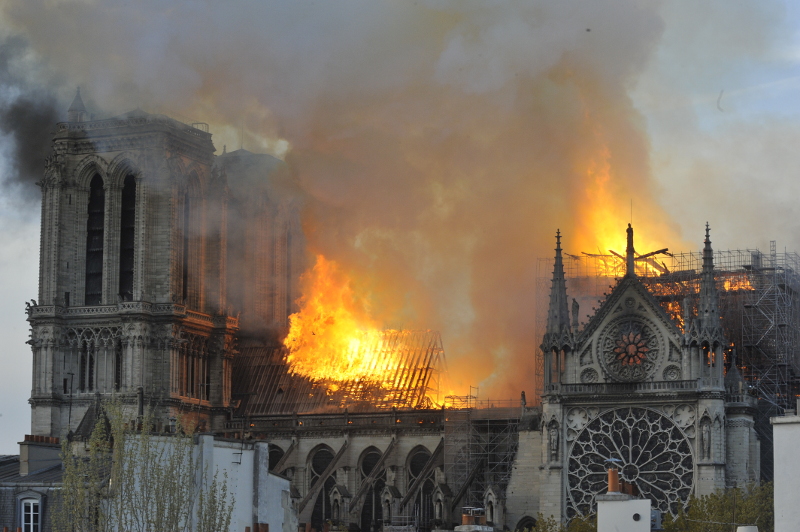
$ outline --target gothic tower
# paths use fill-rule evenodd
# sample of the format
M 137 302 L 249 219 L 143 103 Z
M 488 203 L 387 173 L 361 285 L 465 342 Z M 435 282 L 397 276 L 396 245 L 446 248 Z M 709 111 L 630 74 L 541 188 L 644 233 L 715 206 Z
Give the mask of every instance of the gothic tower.
M 229 311 L 226 296 L 226 215 L 228 191 L 225 175 L 213 170 L 214 148 L 206 124 L 187 125 L 167 117 L 138 110 L 106 120 L 91 120 L 78 93 L 69 109 L 67 122 L 58 123 L 42 182 L 42 207 L 38 303 L 33 301 L 28 310 L 33 357 L 32 434 L 60 436 L 76 427 L 95 400 L 116 395 L 134 411 L 140 393 L 146 405 L 156 405 L 160 421 L 182 412 L 202 425 L 220 426 L 230 403 L 230 372 L 238 321 Z

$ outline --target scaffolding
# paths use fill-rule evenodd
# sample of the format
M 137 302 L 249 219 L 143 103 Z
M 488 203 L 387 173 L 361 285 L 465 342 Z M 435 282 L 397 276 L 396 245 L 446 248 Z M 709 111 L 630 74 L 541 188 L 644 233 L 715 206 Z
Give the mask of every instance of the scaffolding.
M 771 241 L 768 255 L 756 249 L 718 251 L 714 252 L 715 280 L 719 294 L 719 307 L 726 336 L 731 345 L 726 361 L 726 367 L 730 365 L 735 352 L 737 368 L 759 397 L 759 413 L 756 420 L 756 429 L 762 441 L 762 475 L 769 480 L 772 476 L 772 432 L 768 417 L 782 414 L 786 408 L 795 408 L 800 382 L 800 255 L 792 252 L 777 252 L 775 241 Z M 637 274 L 679 328 L 683 328 L 684 315 L 696 315 L 702 260 L 702 252 L 675 253 L 663 261 L 650 257 L 636 263 Z M 624 274 L 624 259 L 618 255 L 567 255 L 564 263 L 568 294 L 577 300 L 581 309 L 580 325 L 584 326 Z M 539 260 L 537 267 L 536 298 L 535 308 L 537 337 L 541 338 L 545 331 L 553 258 Z M 536 380 L 537 398 L 542 389 L 543 357 L 538 352 Z
M 478 401 L 476 395 L 470 394 L 452 402 L 470 405 L 466 408 L 448 410 L 445 420 L 444 455 L 445 474 L 449 485 L 456 490 L 453 494 L 451 512 L 453 516 L 460 515 L 461 507 L 484 507 L 484 497 L 490 487 L 499 498 L 503 496 L 510 480 L 518 446 L 518 429 L 520 417 L 520 406 L 512 401 Z

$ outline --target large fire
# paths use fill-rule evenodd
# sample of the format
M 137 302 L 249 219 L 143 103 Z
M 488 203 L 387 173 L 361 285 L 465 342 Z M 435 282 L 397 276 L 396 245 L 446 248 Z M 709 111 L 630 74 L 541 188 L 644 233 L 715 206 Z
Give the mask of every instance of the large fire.
M 350 280 L 336 262 L 319 255 L 313 268 L 302 277 L 304 295 L 300 300 L 300 310 L 290 316 L 290 329 L 284 343 L 288 350 L 287 360 L 293 372 L 313 379 L 341 381 L 360 379 L 381 379 L 386 371 L 397 366 L 397 361 L 393 359 L 392 353 L 383 353 L 377 350 L 382 336 L 382 330 L 368 312 L 368 303 L 355 294 Z
M 442 347 L 438 333 L 431 331 L 382 330 L 370 315 L 368 301 L 357 296 L 350 279 L 336 262 L 319 255 L 313 268 L 302 277 L 304 295 L 299 301 L 301 309 L 290 317 L 290 330 L 284 342 L 286 349 L 286 361 L 292 373 L 312 380 L 324 386 L 328 395 L 342 405 L 351 401 L 372 403 L 376 407 L 406 407 L 427 408 L 440 403 L 438 373 L 444 364 Z
M 584 188 L 580 193 L 580 216 L 577 234 L 569 238 L 570 248 L 582 250 L 583 255 L 596 258 L 597 267 L 603 272 L 602 276 L 619 277 L 625 274 L 626 265 L 625 254 L 626 240 L 624 230 L 628 222 L 633 220 L 634 208 L 633 197 L 625 197 L 624 192 L 613 188 L 619 180 L 614 178 L 610 150 L 604 146 L 587 161 L 584 161 L 586 178 Z M 665 250 L 654 253 L 650 253 L 662 247 L 656 243 L 661 235 L 657 233 L 647 217 L 639 217 L 643 223 L 633 225 L 638 229 L 635 237 L 636 259 L 635 263 L 636 273 L 641 276 L 658 275 L 666 272 L 667 268 L 658 255 Z M 643 257 L 639 251 L 645 252 Z

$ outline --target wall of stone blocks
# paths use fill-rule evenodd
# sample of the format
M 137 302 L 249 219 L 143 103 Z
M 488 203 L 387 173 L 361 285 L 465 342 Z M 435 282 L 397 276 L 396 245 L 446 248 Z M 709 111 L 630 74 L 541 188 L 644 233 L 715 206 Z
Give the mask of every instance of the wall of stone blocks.
M 521 519 L 526 516 L 535 518 L 540 509 L 540 468 L 542 464 L 541 458 L 542 434 L 538 429 L 519 432 L 519 444 L 517 452 L 512 468 L 512 475 L 506 490 L 506 525 L 512 530 Z

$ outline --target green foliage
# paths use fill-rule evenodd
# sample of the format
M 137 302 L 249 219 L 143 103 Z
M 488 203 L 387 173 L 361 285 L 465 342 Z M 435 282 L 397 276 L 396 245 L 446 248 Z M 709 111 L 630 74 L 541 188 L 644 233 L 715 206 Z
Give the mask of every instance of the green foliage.
M 59 500 L 52 518 L 54 531 L 84 531 L 105 530 L 107 520 L 103 503 L 104 496 L 103 492 L 110 469 L 110 459 L 108 443 L 108 435 L 105 424 L 99 421 L 94 428 L 89 440 L 78 455 L 74 455 L 66 438 L 62 441 L 62 458 L 64 462 L 64 471 Z
M 525 532 L 597 532 L 596 517 L 574 518 L 566 525 L 561 523 L 561 521 L 551 517 L 545 517 L 540 513 L 535 517 L 536 525 L 530 529 L 525 529 Z
M 54 532 L 96 532 L 118 530 L 146 532 L 181 532 L 189 530 L 207 532 L 229 529 L 233 508 L 233 497 L 228 491 L 227 476 L 212 475 L 204 468 L 190 427 L 181 426 L 179 419 L 177 434 L 156 436 L 145 430 L 130 430 L 124 421 L 125 417 L 122 407 L 117 401 L 103 405 L 107 420 L 101 416 L 85 449 L 78 445 L 79 454 L 65 442 L 61 452 L 65 464 L 63 488 L 53 513 Z M 141 427 L 153 427 L 152 411 L 141 420 Z
M 719 491 L 703 497 L 692 497 L 688 504 L 688 510 L 682 511 L 674 518 L 667 514 L 663 524 L 665 532 L 729 532 L 734 529 L 733 522 L 742 525 L 757 525 L 760 532 L 773 532 L 774 523 L 773 506 L 773 486 L 771 482 L 760 485 L 753 485 L 743 488 L 733 488 Z

